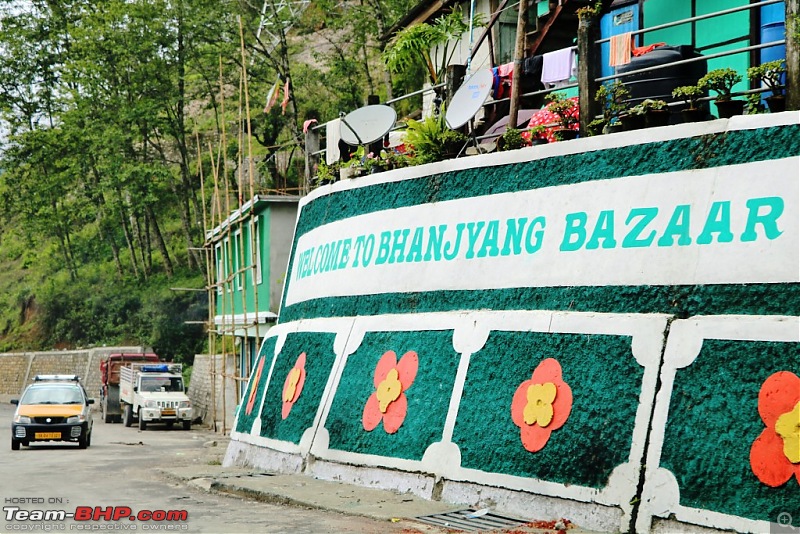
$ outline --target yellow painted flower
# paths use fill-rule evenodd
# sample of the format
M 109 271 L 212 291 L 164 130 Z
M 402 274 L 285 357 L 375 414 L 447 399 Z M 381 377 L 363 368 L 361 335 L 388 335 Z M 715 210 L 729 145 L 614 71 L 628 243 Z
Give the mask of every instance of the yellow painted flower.
M 376 393 L 379 403 L 380 412 L 385 414 L 388 408 L 389 404 L 396 400 L 402 392 L 402 386 L 399 380 L 399 374 L 397 370 L 393 368 L 389 372 L 384 380 L 379 385 Z
M 531 425 L 535 423 L 544 428 L 548 426 L 552 420 L 554 412 L 553 407 L 553 403 L 556 397 L 557 389 L 554 383 L 549 382 L 542 384 L 534 384 L 529 386 L 526 393 L 527 401 L 523 414 L 525 423 Z
M 286 387 L 284 390 L 283 401 L 286 402 L 291 402 L 294 397 L 297 386 L 301 375 L 301 370 L 296 367 L 290 371 L 287 382 Z
M 800 463 L 800 402 L 798 402 L 792 411 L 784 414 L 777 419 L 775 426 L 775 431 L 783 440 L 783 452 L 790 462 L 795 464 Z

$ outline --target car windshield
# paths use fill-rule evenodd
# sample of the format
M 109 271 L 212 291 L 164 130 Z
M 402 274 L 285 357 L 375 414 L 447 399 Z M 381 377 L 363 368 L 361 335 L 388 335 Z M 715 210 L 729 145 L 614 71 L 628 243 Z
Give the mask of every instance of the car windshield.
M 183 388 L 182 379 L 177 377 L 143 377 L 141 381 L 141 392 L 184 392 Z
M 81 404 L 85 401 L 79 388 L 72 386 L 48 386 L 46 387 L 30 387 L 25 393 L 21 399 L 19 404 Z

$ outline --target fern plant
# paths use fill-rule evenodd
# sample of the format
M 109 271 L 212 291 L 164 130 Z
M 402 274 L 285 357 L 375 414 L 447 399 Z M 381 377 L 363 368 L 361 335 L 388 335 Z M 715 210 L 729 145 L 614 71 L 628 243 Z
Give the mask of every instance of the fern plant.
M 445 109 L 443 104 L 438 115 L 432 115 L 418 121 L 410 118 L 407 122 L 407 130 L 405 131 L 404 142 L 411 147 L 413 164 L 423 164 L 442 160 L 462 147 L 467 142 L 467 137 L 461 133 L 448 128 L 445 121 Z

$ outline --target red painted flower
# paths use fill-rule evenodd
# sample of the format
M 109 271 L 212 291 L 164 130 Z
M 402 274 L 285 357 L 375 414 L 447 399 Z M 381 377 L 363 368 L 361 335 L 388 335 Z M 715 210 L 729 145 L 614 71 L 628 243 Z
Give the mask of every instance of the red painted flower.
M 282 419 L 286 419 L 289 415 L 290 411 L 302 392 L 306 374 L 304 367 L 306 362 L 306 353 L 302 352 L 298 357 L 294 366 L 288 373 L 284 383 L 282 398 Z
M 768 377 L 762 385 L 758 398 L 758 411 L 766 427 L 751 446 L 750 457 L 751 469 L 761 482 L 771 487 L 778 487 L 790 480 L 793 474 L 800 485 L 800 377 L 788 371 L 780 371 Z
M 407 413 L 407 399 L 404 392 L 413 384 L 418 368 L 418 354 L 412 351 L 406 352 L 398 363 L 395 351 L 387 351 L 378 362 L 374 374 L 374 383 L 376 390 L 369 398 L 364 408 L 362 419 L 363 428 L 367 431 L 373 431 L 382 420 L 385 431 L 390 434 L 396 433 L 403 422 Z
M 250 415 L 253 409 L 256 395 L 258 389 L 261 376 L 263 370 L 264 362 L 266 358 L 262 357 L 257 368 L 252 380 L 251 385 L 251 389 L 245 411 L 246 415 Z
M 564 425 L 570 414 L 573 400 L 571 389 L 562 379 L 562 370 L 558 361 L 551 357 L 542 361 L 533 372 L 531 379 L 524 382 L 518 387 L 513 397 L 511 408 L 512 421 L 521 429 L 521 441 L 527 451 L 536 452 L 542 449 L 546 444 L 552 432 L 558 429 Z

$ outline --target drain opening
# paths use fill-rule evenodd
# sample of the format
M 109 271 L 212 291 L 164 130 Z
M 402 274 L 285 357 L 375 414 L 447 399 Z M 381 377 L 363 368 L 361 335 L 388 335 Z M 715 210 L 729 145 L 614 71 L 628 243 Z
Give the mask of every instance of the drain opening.
M 503 516 L 489 512 L 479 516 L 473 517 L 477 511 L 473 509 L 466 509 L 440 514 L 435 514 L 416 517 L 415 520 L 435 526 L 467 532 L 482 532 L 502 529 L 512 527 L 517 527 L 526 524 L 527 520 Z

